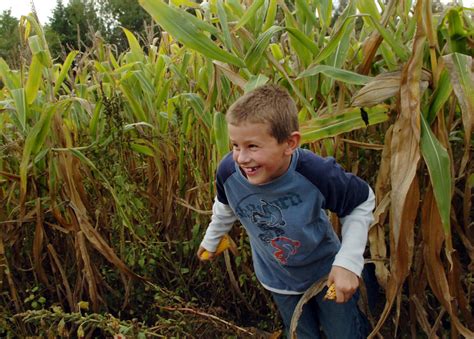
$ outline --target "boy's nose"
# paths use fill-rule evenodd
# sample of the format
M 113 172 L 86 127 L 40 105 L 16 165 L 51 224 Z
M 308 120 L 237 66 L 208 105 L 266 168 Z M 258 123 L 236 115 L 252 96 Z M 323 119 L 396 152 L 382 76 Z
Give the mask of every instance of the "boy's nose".
M 242 164 L 244 164 L 250 161 L 250 157 L 248 156 L 248 152 L 241 150 L 240 150 L 237 155 L 237 163 Z

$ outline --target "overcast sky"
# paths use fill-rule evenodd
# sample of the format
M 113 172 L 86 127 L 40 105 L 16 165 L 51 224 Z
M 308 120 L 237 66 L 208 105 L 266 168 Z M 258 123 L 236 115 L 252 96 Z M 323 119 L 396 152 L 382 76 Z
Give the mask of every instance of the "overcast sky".
M 0 13 L 6 10 L 11 9 L 12 15 L 18 18 L 22 15 L 26 15 L 31 11 L 30 6 L 30 0 L 0 0 Z M 52 15 L 52 11 L 56 5 L 57 0 L 33 0 L 41 24 L 45 24 L 48 22 L 48 18 Z M 469 7 L 474 7 L 474 0 L 463 0 L 464 6 Z M 63 0 L 63 4 L 67 4 L 69 0 Z M 442 0 L 443 3 L 449 2 L 452 0 Z

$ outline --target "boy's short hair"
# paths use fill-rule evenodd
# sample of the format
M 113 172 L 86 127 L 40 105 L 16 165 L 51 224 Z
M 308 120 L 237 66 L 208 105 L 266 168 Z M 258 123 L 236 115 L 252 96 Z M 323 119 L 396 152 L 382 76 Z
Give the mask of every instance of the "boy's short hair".
M 226 115 L 227 124 L 238 125 L 245 122 L 252 123 L 268 123 L 270 128 L 269 131 L 270 135 L 276 139 L 278 143 L 282 143 L 289 138 L 292 132 L 298 131 L 299 127 L 298 122 L 298 118 L 296 105 L 286 89 L 273 84 L 268 84 L 259 87 L 245 94 L 233 103 L 229 108 Z

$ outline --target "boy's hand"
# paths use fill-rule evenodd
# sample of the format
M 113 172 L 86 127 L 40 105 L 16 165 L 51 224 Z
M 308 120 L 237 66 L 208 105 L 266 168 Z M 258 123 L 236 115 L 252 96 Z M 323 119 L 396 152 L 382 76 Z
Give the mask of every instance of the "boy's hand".
M 197 255 L 200 261 L 205 261 L 212 260 L 215 258 L 216 254 L 215 252 L 210 252 L 205 249 L 201 245 L 198 250 Z M 208 256 L 205 258 L 202 257 L 202 256 L 204 252 L 207 252 Z
M 334 283 L 336 290 L 336 303 L 344 303 L 350 300 L 352 296 L 356 291 L 359 286 L 359 277 L 354 273 L 342 267 L 338 266 L 333 266 L 329 275 L 328 280 L 328 286 Z

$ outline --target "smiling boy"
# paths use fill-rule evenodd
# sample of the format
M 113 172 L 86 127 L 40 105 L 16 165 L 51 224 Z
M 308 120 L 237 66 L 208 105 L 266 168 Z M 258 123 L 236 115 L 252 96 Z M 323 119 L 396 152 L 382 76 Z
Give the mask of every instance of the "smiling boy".
M 299 131 L 296 105 L 286 90 L 275 85 L 266 85 L 257 88 L 238 99 L 229 109 L 226 115 L 229 133 L 233 149 L 220 163 L 217 172 L 217 196 L 214 203 L 212 218 L 198 252 L 199 258 L 204 249 L 210 252 L 212 257 L 222 236 L 228 233 L 235 221 L 239 220 L 249 235 L 255 272 L 259 281 L 272 295 L 288 332 L 294 309 L 302 295 L 313 283 L 328 274 L 328 285 L 335 283 L 337 302 L 323 301 L 324 290 L 307 303 L 299 320 L 297 331 L 298 338 L 319 338 L 321 327 L 328 338 L 364 338 L 367 334 L 366 320 L 357 308 L 357 290 L 364 263 L 363 254 L 367 240 L 368 226 L 373 221 L 374 194 L 368 185 L 355 175 L 346 172 L 331 158 L 322 158 L 307 150 L 299 148 L 301 136 Z M 342 224 L 342 244 L 335 233 L 328 219 L 326 209 L 338 214 Z

